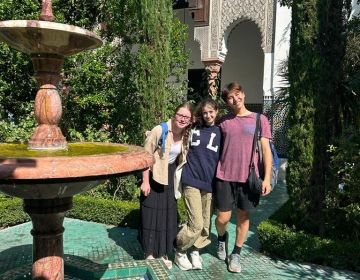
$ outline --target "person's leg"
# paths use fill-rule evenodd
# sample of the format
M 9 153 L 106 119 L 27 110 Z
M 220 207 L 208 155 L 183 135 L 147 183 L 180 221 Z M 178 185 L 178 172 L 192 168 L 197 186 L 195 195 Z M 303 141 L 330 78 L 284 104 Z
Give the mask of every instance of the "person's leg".
M 220 209 L 217 213 L 217 215 L 215 223 L 218 235 L 219 236 L 224 236 L 226 232 L 227 225 L 231 218 L 232 211 L 220 211 Z
M 156 202 L 159 196 L 158 189 L 159 188 L 153 180 L 150 180 L 150 184 L 151 190 L 150 194 L 146 197 L 141 193 L 140 199 L 140 203 L 141 223 L 139 231 L 139 240 L 143 248 L 144 254 L 145 259 L 155 259 L 157 250 L 156 252 L 157 245 L 156 240 L 156 236 L 159 231 L 157 229 L 158 210 L 158 205 Z
M 183 252 L 192 247 L 200 235 L 203 228 L 204 224 L 202 213 L 202 208 L 201 193 L 199 189 L 188 186 L 186 186 L 183 190 L 185 204 L 188 220 L 186 224 L 182 227 L 177 236 L 177 250 Z
M 215 224 L 217 230 L 218 236 L 218 243 L 217 254 L 220 260 L 226 260 L 228 253 L 227 247 L 228 239 L 228 234 L 226 230 L 228 222 L 230 221 L 232 212 L 235 202 L 235 198 L 232 183 L 227 181 L 217 180 L 215 187 L 215 205 L 218 210 L 216 219 Z
M 202 214 L 203 227 L 200 234 L 194 243 L 190 256 L 193 269 L 202 269 L 202 259 L 200 255 L 199 250 L 205 247 L 211 243 L 209 236 L 210 236 L 211 211 L 212 201 L 212 193 L 202 191 L 200 192 L 201 196 Z
M 241 247 L 242 247 L 246 239 L 249 228 L 250 221 L 249 218 L 249 213 L 250 212 L 239 209 L 237 209 L 237 216 L 236 235 L 236 246 Z
M 250 221 L 249 220 L 249 212 L 241 209 L 237 209 L 237 214 L 236 235 L 236 239 L 234 248 L 232 252 L 229 257 L 228 266 L 229 271 L 237 273 L 241 272 L 240 255 L 242 247 L 246 239 L 249 228 Z
M 212 203 L 212 193 L 201 191 L 201 195 L 202 215 L 202 219 L 203 229 L 202 227 L 201 233 L 197 239 L 194 244 L 194 247 L 200 249 L 205 247 L 211 243 L 209 236 L 210 236 L 211 211 Z
M 242 247 L 246 239 L 249 229 L 250 220 L 249 217 L 249 212 L 255 210 L 256 206 L 257 206 L 259 201 L 259 197 L 249 192 L 248 185 L 245 183 L 238 183 L 236 190 L 237 212 L 236 235 L 236 239 L 234 248 L 229 258 L 228 267 L 229 271 L 237 273 L 241 272 L 240 255 Z
M 172 261 L 168 259 L 168 256 L 173 253 L 175 245 L 178 229 L 177 202 L 175 198 L 174 189 L 174 175 L 176 167 L 175 163 L 168 165 L 168 186 L 164 186 L 162 189 L 164 202 L 159 201 L 155 202 L 160 205 L 162 204 L 162 207 L 160 207 L 159 212 L 162 218 L 157 221 L 158 226 L 164 229 L 158 241 L 159 245 L 159 252 L 156 256 L 161 258 L 166 266 L 170 269 L 172 268 Z
M 187 256 L 186 250 L 193 246 L 193 245 L 200 235 L 203 228 L 202 208 L 201 199 L 201 194 L 199 189 L 188 186 L 185 186 L 183 190 L 185 204 L 188 220 L 186 224 L 181 229 L 177 236 L 177 245 L 175 257 L 175 262 L 181 270 L 187 270 L 192 269 L 192 265 Z

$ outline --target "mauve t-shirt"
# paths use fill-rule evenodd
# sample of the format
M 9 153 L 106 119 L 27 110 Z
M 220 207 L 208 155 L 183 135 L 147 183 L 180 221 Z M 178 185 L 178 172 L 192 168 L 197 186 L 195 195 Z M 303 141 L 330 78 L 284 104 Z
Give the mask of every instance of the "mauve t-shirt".
M 220 121 L 220 127 L 222 134 L 222 150 L 217 168 L 216 177 L 225 181 L 246 183 L 248 177 L 252 148 L 253 139 L 256 125 L 256 113 L 252 113 L 246 116 L 238 116 L 231 114 L 224 116 Z M 271 132 L 269 122 L 265 115 L 260 115 L 261 130 L 260 135 L 271 140 Z M 254 162 L 258 163 L 258 156 L 256 152 L 254 155 Z M 255 164 L 256 171 L 258 175 L 258 172 L 257 164 Z

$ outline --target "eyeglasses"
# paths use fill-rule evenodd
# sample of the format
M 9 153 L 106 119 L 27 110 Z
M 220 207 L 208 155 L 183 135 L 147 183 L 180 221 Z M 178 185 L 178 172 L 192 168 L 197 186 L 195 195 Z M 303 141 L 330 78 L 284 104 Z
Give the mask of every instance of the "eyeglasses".
M 184 119 L 182 120 L 188 121 L 192 118 L 188 116 L 187 116 L 177 113 L 176 112 L 176 116 L 180 119 Z

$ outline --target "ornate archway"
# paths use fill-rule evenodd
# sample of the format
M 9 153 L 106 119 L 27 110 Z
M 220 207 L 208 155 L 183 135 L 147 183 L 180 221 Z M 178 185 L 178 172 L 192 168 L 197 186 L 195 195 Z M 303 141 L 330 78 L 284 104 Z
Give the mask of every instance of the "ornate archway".
M 193 13 L 195 22 L 194 39 L 199 42 L 201 51 L 201 59 L 208 70 L 209 93 L 212 95 L 216 94 L 217 90 L 215 81 L 219 72 L 221 65 L 225 61 L 227 52 L 226 41 L 227 37 L 230 32 L 232 24 L 243 20 L 252 20 L 258 27 L 261 34 L 261 44 L 264 54 L 264 67 L 263 88 L 264 104 L 265 110 L 271 105 L 273 96 L 272 79 L 273 72 L 272 68 L 274 56 L 273 51 L 274 32 L 276 5 L 276 0 L 189 0 L 189 12 Z

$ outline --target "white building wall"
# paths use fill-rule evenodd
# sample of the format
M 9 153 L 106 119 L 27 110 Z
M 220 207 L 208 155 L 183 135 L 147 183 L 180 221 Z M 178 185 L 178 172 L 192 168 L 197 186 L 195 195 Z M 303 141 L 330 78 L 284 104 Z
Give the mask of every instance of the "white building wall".
M 176 16 L 180 19 L 181 22 L 188 25 L 189 34 L 188 39 L 186 45 L 186 49 L 191 51 L 190 52 L 190 59 L 191 63 L 189 67 L 189 69 L 202 69 L 204 68 L 204 64 L 201 60 L 201 55 L 200 44 L 194 40 L 194 24 L 193 19 L 192 19 L 190 14 L 187 9 L 180 9 L 175 11 Z
M 360 16 L 360 4 L 358 4 L 358 0 L 352 0 L 352 11 L 350 15 L 350 19 L 351 18 L 354 16 Z
M 274 48 L 274 54 L 273 77 L 273 93 L 276 97 L 276 92 L 282 87 L 287 86 L 287 84 L 282 76 L 288 57 L 289 53 L 290 43 L 291 21 L 291 10 L 287 7 L 281 7 L 279 3 L 277 4 L 276 21 L 275 33 Z

